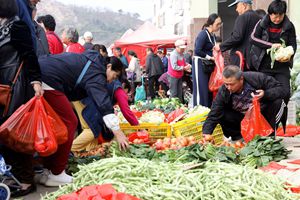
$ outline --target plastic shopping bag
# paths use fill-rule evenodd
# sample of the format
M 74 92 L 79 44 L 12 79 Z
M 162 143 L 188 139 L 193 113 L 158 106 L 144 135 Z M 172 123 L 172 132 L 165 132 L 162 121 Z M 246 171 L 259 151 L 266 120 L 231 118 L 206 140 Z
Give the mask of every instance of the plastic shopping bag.
M 77 191 L 70 194 L 60 196 L 57 200 L 93 200 L 140 200 L 139 198 L 123 193 L 119 193 L 115 190 L 111 184 L 104 184 L 102 185 L 94 185 L 86 186 L 82 188 Z
M 209 82 L 209 90 L 212 92 L 217 92 L 219 88 L 223 85 L 223 75 L 222 75 L 224 68 L 224 59 L 222 54 L 221 51 L 215 51 L 214 49 L 213 53 L 214 59 L 215 57 L 215 62 L 216 66 L 210 77 Z
M 244 117 L 244 118 L 241 123 L 241 133 L 245 141 L 248 142 L 252 140 L 256 135 L 265 136 L 266 136 L 270 135 L 273 131 L 272 127 L 270 125 L 261 113 L 260 108 L 260 104 L 257 98 L 253 98 L 253 106 L 249 108 Z
M 140 101 L 146 100 L 146 93 L 144 83 L 144 77 L 142 77 L 142 84 L 141 86 L 137 86 L 136 89 L 136 91 L 134 99 L 135 102 Z
M 32 99 L 18 109 L 4 122 L 0 128 L 0 139 L 3 144 L 5 144 L 15 151 L 20 152 L 31 154 L 38 152 L 42 156 L 47 156 L 52 154 L 57 151 L 57 147 L 56 134 L 58 135 L 59 141 L 66 141 L 67 137 L 67 130 L 65 126 L 59 117 L 47 103 L 43 97 L 38 98 L 34 96 Z
M 21 106 L 2 124 L 0 128 L 0 142 L 8 146 L 13 150 L 20 152 L 31 154 L 35 153 L 34 146 L 34 140 L 35 134 L 34 126 L 35 122 L 33 117 L 34 107 L 37 98 L 33 98 L 25 104 Z
M 64 123 L 52 108 L 42 96 L 41 100 L 46 112 L 48 121 L 54 134 L 55 137 L 58 144 L 62 144 L 66 142 L 68 139 L 68 131 L 66 126 Z
M 35 150 L 39 153 L 40 156 L 48 156 L 56 152 L 57 150 L 58 145 L 51 126 L 50 125 L 42 100 L 42 96 L 40 99 L 37 99 L 35 107 L 35 116 L 37 117 L 36 122 L 36 129 L 34 145 Z

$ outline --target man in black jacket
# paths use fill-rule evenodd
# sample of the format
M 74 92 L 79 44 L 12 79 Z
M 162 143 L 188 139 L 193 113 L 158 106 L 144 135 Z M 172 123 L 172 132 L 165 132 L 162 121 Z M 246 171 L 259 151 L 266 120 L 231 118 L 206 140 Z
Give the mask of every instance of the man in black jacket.
M 224 69 L 223 74 L 224 85 L 220 88 L 212 105 L 211 110 L 203 127 L 203 134 L 211 134 L 218 123 L 222 126 L 223 132 L 226 137 L 230 137 L 234 140 L 238 140 L 242 138 L 241 133 L 241 128 L 240 123 L 242 120 L 246 111 L 248 110 L 252 103 L 252 99 L 255 95 L 260 100 L 261 106 L 261 112 L 275 131 L 275 126 L 281 117 L 285 105 L 282 100 L 285 96 L 287 91 L 284 90 L 281 83 L 275 80 L 274 78 L 259 72 L 242 72 L 238 66 L 230 65 Z
M 148 76 L 149 81 L 148 84 L 149 91 L 149 95 L 151 98 L 151 99 L 155 98 L 156 94 L 159 90 L 159 82 L 158 80 L 163 73 L 164 71 L 164 67 L 160 57 L 158 55 L 154 54 L 152 48 L 147 48 L 146 50 L 147 54 L 146 63 L 146 73 Z
M 235 54 L 236 51 L 240 51 L 244 56 L 246 63 L 248 64 L 249 55 L 248 54 L 250 50 L 250 46 L 249 39 L 252 32 L 256 24 L 259 20 L 260 19 L 258 15 L 252 9 L 252 0 L 236 0 L 236 1 L 228 6 L 229 7 L 236 5 L 236 11 L 238 12 L 239 16 L 236 18 L 233 30 L 230 37 L 222 43 L 220 45 L 216 44 L 216 50 L 220 50 L 219 49 L 223 52 L 228 51 L 226 50 L 231 50 L 230 55 L 231 64 L 236 65 L 240 65 L 239 57 Z M 248 69 L 248 65 L 246 65 L 245 68 Z

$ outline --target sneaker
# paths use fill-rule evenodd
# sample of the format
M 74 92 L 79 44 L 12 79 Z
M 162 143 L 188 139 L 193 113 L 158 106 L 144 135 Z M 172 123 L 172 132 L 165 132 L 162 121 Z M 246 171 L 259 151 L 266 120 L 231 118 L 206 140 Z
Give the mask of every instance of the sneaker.
M 50 174 L 49 174 L 47 179 L 45 183 L 45 186 L 55 187 L 56 186 L 64 185 L 70 183 L 72 183 L 73 179 L 73 177 L 66 174 L 64 170 L 61 174 L 57 175 L 55 175 L 50 172 Z

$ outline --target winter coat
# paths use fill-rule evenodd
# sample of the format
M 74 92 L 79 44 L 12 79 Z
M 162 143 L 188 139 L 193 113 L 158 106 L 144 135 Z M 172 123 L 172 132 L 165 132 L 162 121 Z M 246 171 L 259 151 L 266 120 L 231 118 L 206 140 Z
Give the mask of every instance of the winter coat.
M 51 52 L 49 52 L 49 47 L 45 31 L 44 30 L 38 23 L 34 21 L 35 28 L 36 32 L 37 46 L 37 53 L 36 51 L 37 56 L 46 55 L 47 55 Z
M 231 60 L 231 64 L 239 65 L 239 58 L 234 52 L 239 51 L 243 54 L 246 61 L 249 66 L 249 57 L 250 45 L 249 38 L 256 24 L 259 20 L 260 19 L 258 15 L 252 10 L 248 10 L 244 14 L 240 15 L 236 18 L 235 22 L 231 36 L 220 45 L 221 51 L 224 52 L 231 49 L 230 56 Z
M 269 29 L 271 22 L 269 15 L 266 15 L 262 20 L 258 22 L 253 31 L 251 35 L 250 41 L 252 45 L 250 51 L 250 65 L 252 69 L 259 71 L 262 66 L 270 68 L 271 62 L 270 58 L 265 60 L 264 57 L 270 55 L 266 55 L 266 50 L 272 46 L 272 44 L 269 40 Z M 281 43 L 280 39 L 284 40 L 287 46 L 292 46 L 295 52 L 297 47 L 295 30 L 294 26 L 290 21 L 286 15 L 283 21 L 281 29 L 280 37 L 278 37 L 276 43 Z M 290 62 L 282 63 L 275 61 L 274 66 L 274 70 L 280 73 L 285 72 L 289 74 L 289 68 L 292 68 L 292 59 Z
M 39 60 L 41 68 L 42 76 L 42 81 L 54 89 L 60 91 L 65 94 L 70 101 L 80 100 L 88 96 L 92 98 L 95 103 L 98 110 L 103 116 L 114 113 L 114 111 L 112 103 L 106 87 L 107 86 L 106 73 L 106 67 L 104 67 L 104 58 L 97 51 L 89 50 L 81 54 L 71 53 L 66 53 L 54 55 L 44 56 L 40 57 Z M 75 87 L 76 82 L 82 71 L 84 67 L 89 60 L 93 61 L 84 75 L 80 83 Z
M 130 61 L 129 66 L 128 64 L 128 68 L 126 68 L 127 73 L 128 72 L 132 72 L 136 74 L 136 79 L 133 81 L 139 82 L 141 81 L 141 77 L 142 73 L 141 70 L 140 63 L 139 59 L 133 56 Z
M 269 101 L 273 101 L 277 99 L 282 99 L 286 96 L 287 92 L 283 88 L 281 83 L 277 81 L 272 77 L 259 72 L 243 72 L 244 81 L 246 82 L 256 90 L 260 89 L 264 90 L 264 95 L 262 99 L 261 98 L 262 103 L 266 103 Z M 226 88 L 224 84 L 219 90 L 215 99 L 212 105 L 211 110 L 203 126 L 203 133 L 207 134 L 211 134 L 224 115 L 224 110 L 232 110 L 232 96 Z
M 19 75 L 13 91 L 11 102 L 9 107 L 8 116 L 12 114 L 17 108 L 28 101 L 35 94 L 30 82 L 37 81 L 41 82 L 41 77 L 39 64 L 33 46 L 30 30 L 26 23 L 20 20 L 16 17 L 17 18 L 12 18 L 6 21 L 0 28 L 1 35 L 0 38 L 0 84 L 6 84 L 11 85 L 11 84 L 20 65 L 23 60 L 24 64 L 20 74 Z M 2 116 L 3 108 L 2 106 L 0 109 L 0 116 Z
M 59 37 L 57 36 L 55 32 L 51 31 L 47 31 L 46 33 L 47 41 L 48 39 L 49 50 L 51 54 L 58 54 L 63 53 L 64 49 L 63 44 Z
M 158 75 L 162 75 L 164 72 L 164 67 L 162 62 L 160 58 L 160 57 L 153 53 L 152 53 L 148 55 L 146 59 L 146 73 L 147 73 L 149 78 Z

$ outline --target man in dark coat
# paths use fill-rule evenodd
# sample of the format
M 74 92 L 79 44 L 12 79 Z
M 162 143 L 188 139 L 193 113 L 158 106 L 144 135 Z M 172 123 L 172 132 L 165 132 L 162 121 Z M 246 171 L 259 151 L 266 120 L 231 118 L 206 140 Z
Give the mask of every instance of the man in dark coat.
M 219 46 L 217 43 L 216 47 L 217 51 L 219 49 L 223 52 L 228 51 L 226 50 L 231 50 L 230 55 L 231 64 L 238 65 L 239 67 L 240 63 L 239 57 L 235 54 L 236 51 L 240 51 L 244 56 L 246 63 L 248 63 L 249 56 L 250 46 L 249 38 L 256 24 L 259 20 L 260 19 L 258 15 L 252 9 L 252 0 L 236 0 L 235 2 L 229 5 L 229 7 L 236 5 L 236 11 L 238 12 L 239 16 L 236 18 L 233 30 L 230 37 L 222 43 Z M 248 70 L 248 65 L 244 68 Z
M 147 48 L 146 50 L 147 54 L 146 63 L 146 74 L 148 75 L 149 83 L 148 85 L 150 97 L 153 98 L 155 98 L 155 93 L 159 91 L 159 82 L 158 80 L 163 73 L 164 71 L 164 67 L 160 57 L 158 55 L 154 54 L 152 48 Z
M 255 95 L 260 101 L 261 105 L 261 112 L 275 131 L 276 124 L 282 116 L 284 105 L 283 100 L 287 92 L 284 89 L 281 83 L 277 81 L 272 77 L 259 72 L 242 72 L 238 66 L 230 65 L 224 69 L 223 74 L 224 85 L 220 88 L 212 105 L 211 110 L 203 126 L 203 134 L 212 134 L 217 124 L 221 125 L 225 136 L 230 137 L 234 140 L 238 140 L 242 138 L 241 133 L 241 122 L 244 117 L 245 112 L 248 110 L 252 103 L 252 99 Z

